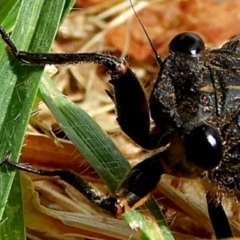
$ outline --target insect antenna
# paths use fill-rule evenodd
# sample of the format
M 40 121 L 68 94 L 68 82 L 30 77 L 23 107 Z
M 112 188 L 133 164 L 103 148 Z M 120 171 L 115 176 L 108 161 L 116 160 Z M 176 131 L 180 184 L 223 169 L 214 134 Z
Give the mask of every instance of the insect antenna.
M 130 4 L 137 19 L 147 38 L 150 45 L 152 49 L 156 59 L 160 67 L 162 64 L 162 60 L 160 56 L 158 54 L 149 36 L 147 31 L 144 26 L 135 9 L 133 4 L 132 0 L 129 0 Z

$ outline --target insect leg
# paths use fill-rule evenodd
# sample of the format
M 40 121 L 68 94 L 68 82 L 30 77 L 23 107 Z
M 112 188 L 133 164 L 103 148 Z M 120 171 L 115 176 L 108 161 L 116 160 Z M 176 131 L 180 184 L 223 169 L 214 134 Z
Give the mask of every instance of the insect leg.
M 150 194 L 156 187 L 161 177 L 165 172 L 160 160 L 161 158 L 161 153 L 159 153 L 146 159 L 134 166 L 126 177 L 121 184 L 118 190 L 115 195 L 118 200 L 119 205 L 122 206 L 121 209 L 119 207 L 117 215 L 121 215 L 126 212 L 130 209 L 136 208 L 140 206 L 149 198 Z
M 67 183 L 74 187 L 74 188 L 80 192 L 89 200 L 94 204 L 112 213 L 113 214 L 115 214 L 117 206 L 117 199 L 114 197 L 105 197 L 100 194 L 92 185 L 87 182 L 77 174 L 72 171 L 68 170 L 48 170 L 36 169 L 23 164 L 17 163 L 13 161 L 11 161 L 9 155 L 7 155 L 1 164 L 2 165 L 6 165 L 12 167 L 16 169 L 35 174 L 39 175 L 52 177 L 57 176 L 62 180 Z
M 111 77 L 110 83 L 114 86 L 114 94 L 107 94 L 115 100 L 118 117 L 117 120 L 123 131 L 138 144 L 144 148 L 148 149 L 152 149 L 167 144 L 162 140 L 166 138 L 162 133 L 154 134 L 150 132 L 150 121 L 148 103 L 144 91 L 135 74 L 131 70 L 125 61 L 121 61 L 114 56 L 94 53 L 59 54 L 49 53 L 33 53 L 21 51 L 18 51 L 15 45 L 2 27 L 0 25 L 0 34 L 14 56 L 20 61 L 26 64 L 34 65 L 57 64 L 93 63 L 103 65 L 108 69 Z
M 124 213 L 131 209 L 141 206 L 148 198 L 151 192 L 157 185 L 164 171 L 159 158 L 159 153 L 141 162 L 132 168 L 127 176 L 120 186 L 119 190 L 117 191 L 115 195 L 108 197 L 102 196 L 92 185 L 87 182 L 77 174 L 72 171 L 59 169 L 55 170 L 49 170 L 37 169 L 27 166 L 23 164 L 17 163 L 10 160 L 10 155 L 6 156 L 3 161 L 0 165 L 6 165 L 14 168 L 20 170 L 39 175 L 52 177 L 57 176 L 62 180 L 69 184 L 81 193 L 90 201 L 94 204 L 109 212 L 113 215 L 117 217 L 121 217 Z
M 232 238 L 233 236 L 228 219 L 226 215 L 222 205 L 215 193 L 209 191 L 206 196 L 207 201 L 208 211 L 213 228 L 217 239 L 219 239 Z
M 122 66 L 122 62 L 117 59 L 116 57 L 108 55 L 93 53 L 73 53 L 69 54 L 51 53 L 34 53 L 23 51 L 19 51 L 16 46 L 12 41 L 9 36 L 1 25 L 0 26 L 0 33 L 2 37 L 2 38 L 7 45 L 10 51 L 14 56 L 14 57 L 25 64 L 34 65 L 58 64 L 68 64 L 87 63 L 91 63 L 100 64 L 106 66 L 110 71 L 113 70 L 117 70 Z
M 148 102 L 146 98 L 145 93 L 135 74 L 129 68 L 125 71 L 120 74 L 111 74 L 112 80 L 111 78 L 110 82 L 114 87 L 114 101 L 116 105 L 117 115 L 118 115 L 117 120 L 121 128 L 130 138 L 134 140 L 137 144 L 146 149 L 153 149 L 159 147 L 163 145 L 162 134 L 154 134 L 150 132 L 150 120 Z

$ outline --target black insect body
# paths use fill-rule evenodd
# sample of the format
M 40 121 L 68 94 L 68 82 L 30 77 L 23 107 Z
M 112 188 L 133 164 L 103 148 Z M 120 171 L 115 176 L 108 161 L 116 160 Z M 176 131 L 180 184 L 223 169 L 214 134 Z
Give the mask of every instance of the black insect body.
M 222 48 L 213 50 L 205 50 L 204 43 L 200 37 L 193 33 L 182 33 L 176 36 L 169 44 L 170 52 L 165 60 L 158 59 L 160 71 L 150 97 L 149 103 L 138 80 L 125 61 L 121 61 L 113 56 L 93 53 L 67 54 L 37 54 L 18 51 L 4 29 L 0 26 L 0 33 L 14 56 L 25 64 L 35 64 L 39 65 L 93 62 L 107 67 L 111 76 L 110 82 L 114 88 L 114 94 L 107 93 L 116 102 L 117 120 L 123 131 L 133 140 L 145 149 L 153 149 L 169 145 L 166 151 L 157 154 L 145 160 L 133 167 L 131 171 L 114 196 L 107 198 L 97 195 L 93 188 L 73 172 L 62 170 L 56 170 L 50 171 L 33 169 L 23 165 L 15 163 L 6 158 L 5 163 L 23 170 L 42 175 L 53 176 L 57 175 L 80 191 L 90 200 L 99 206 L 110 211 L 115 215 L 120 216 L 129 209 L 142 204 L 142 198 L 146 199 L 149 194 L 156 186 L 160 179 L 162 174 L 166 173 L 176 176 L 193 178 L 199 176 L 210 180 L 215 187 L 207 190 L 207 201 L 210 216 L 217 238 L 231 237 L 232 233 L 228 221 L 221 204 L 220 199 L 214 189 L 221 188 L 228 192 L 238 192 L 240 188 L 239 177 L 240 167 L 240 117 L 239 112 L 240 102 L 239 39 L 236 38 L 226 43 Z M 150 128 L 150 112 L 156 126 L 152 131 Z

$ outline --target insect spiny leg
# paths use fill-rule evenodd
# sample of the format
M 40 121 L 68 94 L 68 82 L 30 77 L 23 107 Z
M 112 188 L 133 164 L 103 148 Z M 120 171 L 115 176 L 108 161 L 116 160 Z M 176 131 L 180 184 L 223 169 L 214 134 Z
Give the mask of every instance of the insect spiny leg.
M 6 165 L 22 171 L 44 176 L 55 177 L 53 176 L 59 177 L 59 178 L 73 187 L 85 196 L 89 201 L 114 215 L 115 215 L 118 210 L 119 207 L 117 203 L 118 200 L 114 197 L 106 197 L 101 195 L 98 190 L 95 189 L 92 185 L 87 182 L 77 174 L 72 171 L 68 170 L 63 170 L 59 169 L 55 170 L 50 170 L 36 169 L 29 166 L 11 161 L 10 157 L 11 156 L 7 154 L 5 158 L 1 164 L 0 165 Z
M 4 41 L 8 46 L 11 52 L 16 56 L 18 55 L 18 51 L 15 45 L 12 41 L 9 36 L 6 32 L 2 26 L 1 24 L 0 26 L 0 33 L 2 37 L 2 38 Z

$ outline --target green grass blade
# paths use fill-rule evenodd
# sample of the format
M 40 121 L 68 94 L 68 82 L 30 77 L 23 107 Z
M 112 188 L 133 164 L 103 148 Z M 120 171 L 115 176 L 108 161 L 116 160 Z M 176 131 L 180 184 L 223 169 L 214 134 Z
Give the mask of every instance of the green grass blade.
M 66 99 L 56 88 L 50 79 L 44 75 L 44 79 L 41 81 L 39 89 L 43 99 L 64 131 L 85 158 L 98 173 L 108 186 L 113 194 L 126 174 L 130 170 L 130 166 L 128 162 L 122 155 L 112 141 L 94 121 L 82 110 L 76 105 Z M 164 231 L 159 229 L 159 226 L 148 221 L 145 218 L 140 212 L 135 210 L 127 213 L 124 217 L 133 228 L 138 226 L 141 239 L 146 239 L 150 240 L 157 239 L 167 239 L 172 240 L 171 233 L 167 229 L 165 224 L 164 227 Z M 160 222 L 164 222 L 163 217 L 158 215 L 156 219 Z
M 51 81 L 46 80 L 40 84 L 42 96 L 66 133 L 100 175 L 106 182 L 113 193 L 130 168 L 129 163 L 124 159 L 110 139 L 103 133 L 99 126 L 94 123 L 91 118 L 70 102 L 57 91 Z M 3 158 L 6 152 L 11 151 L 13 159 L 17 160 L 23 143 L 24 135 L 38 87 L 43 67 L 24 66 L 12 58 L 11 54 L 6 52 L 5 44 L 0 40 L 0 59 L 1 63 L 0 72 L 1 79 L 0 98 L 1 113 L 0 118 L 0 136 L 1 142 L 0 157 Z M 16 18 L 16 24 L 11 37 L 19 49 L 24 50 L 29 50 L 33 52 L 48 52 L 50 45 L 58 27 L 59 23 L 66 15 L 73 4 L 73 0 L 58 1 L 38 0 L 22 0 L 19 5 L 9 6 L 5 9 L 10 9 L 12 13 L 5 15 L 4 24 L 10 27 L 14 24 Z M 14 174 L 7 171 L 3 168 L 0 168 L 1 205 L 0 212 L 0 239 L 25 239 L 22 210 L 20 196 L 21 196 L 19 178 L 16 176 L 14 187 L 10 192 Z M 145 221 L 145 218 L 138 211 L 131 211 L 126 216 L 129 220 L 130 224 L 137 222 L 140 229 L 142 239 L 155 239 L 159 231 L 149 227 L 149 223 Z M 12 203 L 6 207 L 6 202 Z M 16 220 L 19 224 L 13 224 Z M 19 11 L 18 18 L 15 17 Z
M 0 156 L 1 160 L 9 150 L 12 153 L 13 159 L 17 160 L 20 152 L 31 111 L 38 88 L 38 85 L 43 71 L 43 67 L 24 66 L 12 57 L 10 53 L 6 51 L 5 43 L 0 38 L 0 74 L 1 78 L 0 99 L 1 112 L 0 119 L 0 139 L 1 143 Z M 20 5 L 19 12 L 14 30 L 11 35 L 11 37 L 19 50 L 29 50 L 33 52 L 48 52 L 62 18 L 67 12 L 73 4 L 73 1 L 55 1 L 41 0 L 37 1 L 33 0 L 22 0 Z M 12 200 L 8 200 L 14 175 L 13 173 L 9 173 L 5 168 L 0 168 L 1 208 L 0 209 L 0 239 L 24 239 L 22 236 L 24 235 L 23 220 L 19 229 L 18 224 L 12 224 L 11 219 L 17 220 L 17 216 L 22 216 L 21 203 L 21 195 L 19 178 L 16 179 L 15 189 L 19 189 L 18 193 L 11 194 Z M 6 206 L 6 202 L 15 202 L 14 206 L 6 208 L 9 212 L 5 211 L 5 215 L 3 215 Z M 10 229 L 10 226 L 12 230 L 6 235 L 6 229 Z M 19 234 L 20 230 L 23 233 Z
M 150 209 L 151 213 L 155 218 L 157 220 L 157 224 L 158 224 L 161 230 L 162 235 L 164 240 L 174 240 L 174 238 L 169 227 L 166 222 L 166 221 L 162 219 L 164 218 L 162 213 L 155 199 L 154 198 L 150 198 L 146 203 L 146 206 Z
M 16 20 L 17 15 L 21 4 L 21 0 L 7 0 L 9 1 L 0 0 L 0 21 L 3 26 L 8 29 L 8 28 L 12 27 Z
M 22 192 L 20 187 L 19 189 L 20 183 L 20 181 L 19 172 L 17 172 L 12 185 L 7 204 L 5 208 L 5 209 L 1 223 L 0 230 L 0 239 L 6 240 L 10 239 L 19 240 L 26 239 L 25 228 L 24 223 L 23 206 L 23 201 L 21 197 Z
M 130 169 L 130 164 L 125 159 L 112 141 L 94 121 L 80 108 L 75 104 L 67 100 L 56 88 L 50 79 L 45 75 L 43 80 L 40 84 L 40 91 L 43 99 L 57 120 L 63 130 L 85 158 L 95 169 L 105 182 L 109 182 L 109 189 L 113 192 L 115 192 L 124 176 Z

